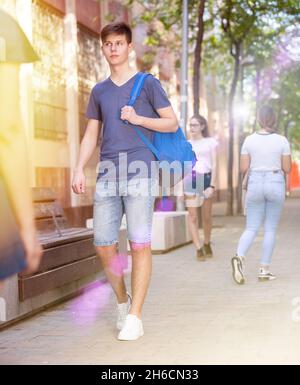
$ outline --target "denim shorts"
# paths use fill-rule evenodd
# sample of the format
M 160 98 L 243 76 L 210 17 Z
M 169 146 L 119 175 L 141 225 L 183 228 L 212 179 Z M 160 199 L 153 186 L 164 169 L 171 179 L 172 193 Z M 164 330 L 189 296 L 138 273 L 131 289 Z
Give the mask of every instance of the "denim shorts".
M 133 178 L 129 180 L 119 181 L 103 181 L 99 179 L 96 184 L 96 189 L 94 197 L 94 213 L 93 217 L 94 241 L 94 246 L 108 246 L 118 243 L 119 233 L 123 215 L 126 214 L 127 232 L 127 236 L 129 241 L 139 244 L 151 244 L 152 223 L 155 199 L 158 183 L 157 179 L 145 178 Z
M 184 180 L 184 191 L 185 195 L 192 195 L 203 196 L 203 192 L 211 185 L 211 173 L 207 173 L 201 174 L 193 170 L 192 173 L 187 176 Z

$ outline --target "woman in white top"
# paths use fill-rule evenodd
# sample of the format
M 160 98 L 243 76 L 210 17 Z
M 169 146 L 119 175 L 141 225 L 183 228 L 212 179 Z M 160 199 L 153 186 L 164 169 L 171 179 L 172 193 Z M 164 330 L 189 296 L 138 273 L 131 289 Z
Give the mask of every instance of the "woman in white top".
M 276 278 L 269 270 L 272 255 L 275 243 L 276 233 L 285 199 L 285 173 L 289 173 L 291 169 L 291 155 L 289 142 L 284 136 L 280 135 L 275 132 L 276 119 L 274 111 L 268 106 L 263 106 L 259 112 L 259 122 L 261 129 L 257 132 L 247 137 L 242 147 L 241 156 L 241 172 L 245 173 L 249 172 L 246 201 L 247 209 L 247 220 L 246 229 L 240 238 L 237 250 L 237 255 L 232 258 L 233 277 L 237 284 L 243 284 L 245 281 L 243 267 L 244 259 L 249 249 L 252 244 L 261 225 L 264 221 L 264 234 L 263 249 L 258 278 L 260 280 L 271 280 Z
M 190 142 L 197 157 L 197 161 L 190 176 L 184 180 L 184 188 L 185 200 L 189 215 L 189 226 L 193 241 L 197 251 L 197 256 L 198 260 L 203 261 L 207 257 L 212 257 L 213 253 L 210 242 L 211 241 L 212 219 L 212 209 L 213 197 L 215 189 L 216 167 L 216 148 L 217 144 L 215 139 L 209 136 L 208 125 L 206 120 L 203 116 L 195 115 L 190 120 L 190 128 L 191 138 Z M 198 209 L 202 204 L 202 221 L 204 233 L 204 243 L 202 247 L 200 243 L 198 217 Z

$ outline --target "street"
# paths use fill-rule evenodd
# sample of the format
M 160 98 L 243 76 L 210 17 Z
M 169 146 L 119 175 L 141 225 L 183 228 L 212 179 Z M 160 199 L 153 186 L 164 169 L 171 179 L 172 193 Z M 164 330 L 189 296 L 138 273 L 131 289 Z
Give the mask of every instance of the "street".
M 278 280 L 270 282 L 258 282 L 257 275 L 262 235 L 259 235 L 246 261 L 246 285 L 238 286 L 232 281 L 230 259 L 233 254 L 244 223 L 244 217 L 229 218 L 215 214 L 213 236 L 214 259 L 197 262 L 192 244 L 163 255 L 155 255 L 152 282 L 144 309 L 144 337 L 134 342 L 118 342 L 115 326 L 115 301 L 109 286 L 103 279 L 95 284 L 81 296 L 40 313 L 5 330 L 0 333 L 0 364 L 285 364 L 300 364 L 300 295 L 299 276 L 300 270 L 299 247 L 299 223 L 300 199 L 292 198 L 287 201 L 279 231 L 272 269 Z

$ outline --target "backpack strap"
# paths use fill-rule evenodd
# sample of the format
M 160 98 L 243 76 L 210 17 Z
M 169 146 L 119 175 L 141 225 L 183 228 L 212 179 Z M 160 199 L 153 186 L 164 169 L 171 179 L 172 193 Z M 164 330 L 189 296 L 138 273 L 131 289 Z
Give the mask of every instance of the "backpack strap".
M 132 106 L 133 106 L 140 94 L 146 79 L 150 74 L 139 72 L 135 80 L 134 85 L 131 92 L 130 99 L 127 105 Z M 135 126 L 133 128 L 137 134 L 144 143 L 154 154 L 159 161 L 159 154 L 157 150 L 149 139 Z M 127 124 L 128 124 L 128 121 L 123 121 Z
M 158 160 L 160 160 L 159 152 L 157 150 L 150 140 L 136 127 L 133 127 L 135 131 L 137 134 L 150 150 L 151 150 Z
M 129 106 L 133 106 L 140 94 L 143 87 L 144 83 L 146 79 L 150 74 L 139 72 L 135 80 L 133 87 L 131 91 L 130 99 L 127 105 Z

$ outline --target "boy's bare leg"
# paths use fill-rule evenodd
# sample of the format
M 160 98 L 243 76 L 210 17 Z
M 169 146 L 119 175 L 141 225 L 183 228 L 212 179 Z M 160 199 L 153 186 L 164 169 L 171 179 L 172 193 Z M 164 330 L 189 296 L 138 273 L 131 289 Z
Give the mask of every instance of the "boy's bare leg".
M 123 261 L 118 252 L 117 244 L 115 245 L 96 247 L 96 251 L 101 260 L 103 268 L 107 278 L 113 289 L 116 295 L 118 303 L 123 303 L 127 302 L 128 298 L 126 291 L 126 288 L 124 280 L 124 275 L 123 271 L 124 267 Z
M 142 317 L 142 309 L 149 286 L 151 277 L 152 269 L 152 258 L 151 245 L 147 244 L 137 244 L 133 242 L 130 242 L 131 251 L 132 255 L 132 273 L 131 278 L 132 300 L 132 305 L 130 310 L 130 314 L 134 314 L 141 319 Z

